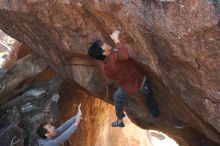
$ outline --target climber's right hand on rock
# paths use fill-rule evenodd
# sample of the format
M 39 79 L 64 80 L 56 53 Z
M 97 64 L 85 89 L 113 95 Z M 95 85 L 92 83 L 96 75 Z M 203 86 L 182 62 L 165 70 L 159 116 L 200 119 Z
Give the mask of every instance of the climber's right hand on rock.
M 120 42 L 119 37 L 120 31 L 116 30 L 118 31 L 114 31 L 110 36 L 112 40 L 116 43 Z

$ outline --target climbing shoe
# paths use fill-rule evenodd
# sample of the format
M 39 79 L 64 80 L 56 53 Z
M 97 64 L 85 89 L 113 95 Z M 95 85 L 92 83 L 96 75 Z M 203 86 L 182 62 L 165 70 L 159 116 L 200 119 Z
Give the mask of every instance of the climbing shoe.
M 180 129 L 184 128 L 186 125 L 183 121 L 179 120 L 176 120 L 174 124 L 174 127 Z
M 118 120 L 115 120 L 117 121 L 112 122 L 111 126 L 114 127 L 124 127 L 125 126 L 123 122 L 122 120 L 122 122 L 118 122 Z

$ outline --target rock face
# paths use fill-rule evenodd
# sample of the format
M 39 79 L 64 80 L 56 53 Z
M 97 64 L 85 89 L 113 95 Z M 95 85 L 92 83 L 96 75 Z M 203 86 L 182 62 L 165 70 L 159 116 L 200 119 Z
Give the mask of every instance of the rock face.
M 58 115 L 58 104 L 59 97 L 58 90 L 61 80 L 57 78 L 55 78 L 48 81 L 39 81 L 32 84 L 20 95 L 13 99 L 8 102 L 0 107 L 1 114 L 0 121 L 1 125 L 0 129 L 4 132 L 0 135 L 0 139 L 6 139 L 1 141 L 1 146 L 9 146 L 13 138 L 13 143 L 19 140 L 19 146 L 27 145 L 36 146 L 37 144 L 36 142 L 37 138 L 35 133 L 38 125 L 46 121 L 51 122 L 55 121 Z M 6 125 L 18 125 L 16 126 L 8 126 Z M 22 128 L 23 130 L 19 129 Z
M 219 49 L 220 43 L 219 17 L 218 12 L 219 8 L 219 4 L 212 1 L 189 0 L 181 1 L 175 0 L 171 1 L 151 0 L 107 0 L 103 1 L 91 0 L 81 0 L 77 1 L 65 0 L 50 1 L 32 0 L 20 1 L 0 1 L 0 29 L 32 48 L 34 53 L 45 59 L 49 66 L 55 70 L 64 77 L 70 80 L 74 80 L 85 89 L 105 101 L 112 102 L 107 97 L 113 90 L 110 83 L 106 80 L 100 70 L 100 63 L 93 60 L 87 56 L 87 50 L 89 43 L 97 39 L 104 40 L 113 46 L 109 34 L 116 29 L 121 29 L 121 41 L 127 45 L 130 53 L 137 65 L 141 66 L 151 80 L 154 93 L 161 114 L 158 119 L 152 119 L 145 108 L 139 97 L 132 97 L 126 105 L 126 111 L 134 123 L 143 128 L 160 130 L 174 138 L 181 146 L 190 145 L 195 146 L 208 145 L 212 146 L 220 144 L 219 110 L 220 80 L 219 76 L 220 68 L 220 53 Z
M 23 131 L 19 128 L 15 126 L 9 125 L 11 126 L 7 126 L 3 128 L 1 128 L 0 135 L 0 142 L 1 146 L 23 146 L 24 144 L 23 135 Z
M 28 47 L 24 45 L 23 45 L 20 43 L 15 43 L 11 52 L 10 51 L 10 56 L 6 58 L 2 65 L 4 67 L 2 68 L 8 69 L 18 60 L 26 56 L 32 52 L 32 50 Z

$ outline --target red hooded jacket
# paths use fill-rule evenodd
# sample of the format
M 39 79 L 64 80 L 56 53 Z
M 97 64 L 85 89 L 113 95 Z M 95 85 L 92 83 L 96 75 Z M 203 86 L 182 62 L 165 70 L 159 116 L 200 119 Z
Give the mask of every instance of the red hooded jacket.
M 136 94 L 138 93 L 145 75 L 144 74 L 135 64 L 131 59 L 129 56 L 129 54 L 127 48 L 120 42 L 116 44 L 118 51 L 113 51 L 105 58 L 104 63 L 102 66 L 102 70 L 105 75 L 111 79 L 112 79 L 124 89 L 127 93 L 132 94 Z

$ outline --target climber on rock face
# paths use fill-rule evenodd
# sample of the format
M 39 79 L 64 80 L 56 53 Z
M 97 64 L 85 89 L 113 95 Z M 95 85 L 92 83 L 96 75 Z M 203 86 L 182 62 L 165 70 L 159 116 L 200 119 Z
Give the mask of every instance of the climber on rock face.
M 38 141 L 39 145 L 40 146 L 59 146 L 63 143 L 74 133 L 77 128 L 79 123 L 82 118 L 82 113 L 80 107 L 81 109 L 81 103 L 78 107 L 78 112 L 75 116 L 71 118 L 56 129 L 51 125 L 49 123 L 45 123 L 41 124 L 38 128 L 37 133 L 40 138 Z
M 156 105 L 154 97 L 153 97 L 149 81 L 146 76 L 135 64 L 131 59 L 128 52 L 127 48 L 120 42 L 119 37 L 120 32 L 119 31 L 115 31 L 110 35 L 111 39 L 115 42 L 116 46 L 115 49 L 113 46 L 113 48 L 107 44 L 99 40 L 94 42 L 90 47 L 88 50 L 88 54 L 93 58 L 103 61 L 102 70 L 105 75 L 116 82 L 120 87 L 117 89 L 113 96 L 115 106 L 115 110 L 117 118 L 117 120 L 112 123 L 112 127 L 124 127 L 123 119 L 125 115 L 123 111 L 123 104 L 126 99 L 128 96 L 135 95 L 141 95 L 144 97 L 144 101 L 145 101 L 148 109 L 153 117 L 157 117 L 159 113 Z

